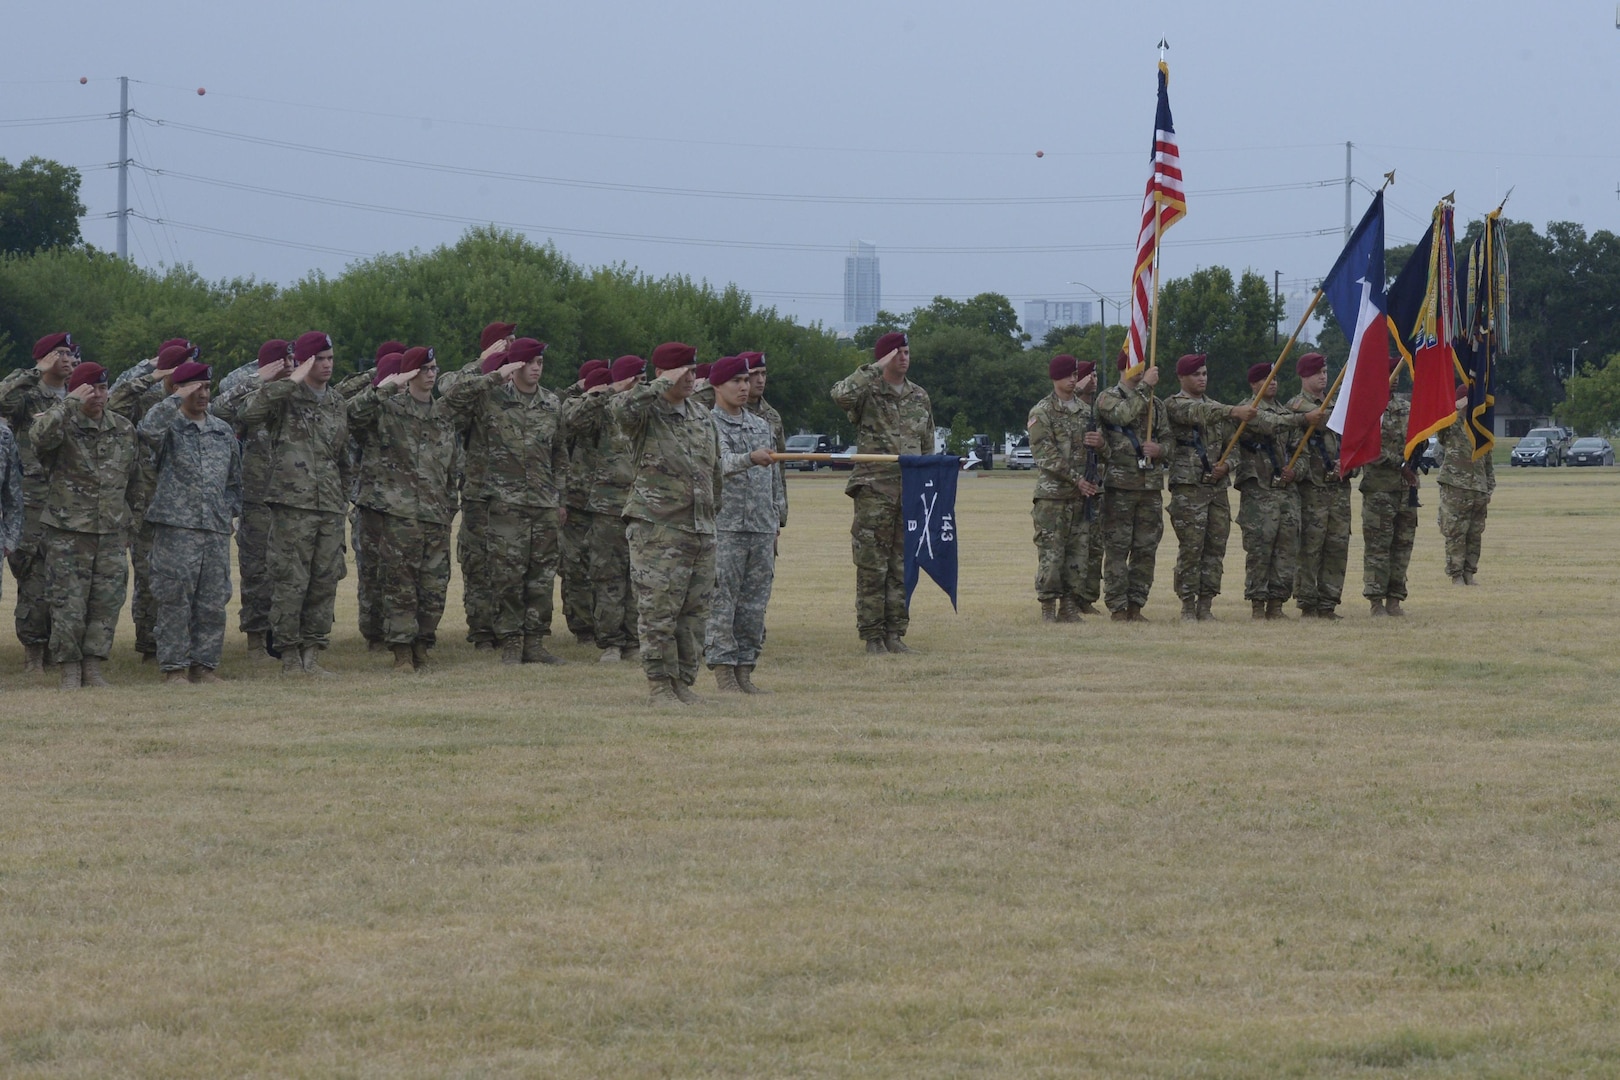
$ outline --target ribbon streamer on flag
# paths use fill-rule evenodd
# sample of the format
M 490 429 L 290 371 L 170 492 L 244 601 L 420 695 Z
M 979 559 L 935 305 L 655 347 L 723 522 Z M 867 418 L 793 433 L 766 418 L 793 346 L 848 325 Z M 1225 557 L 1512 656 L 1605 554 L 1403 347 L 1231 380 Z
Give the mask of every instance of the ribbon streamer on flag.
M 1158 95 L 1150 174 L 1144 198 L 1134 275 L 1128 343 L 1130 353 L 1126 377 L 1134 378 L 1144 371 L 1150 356 L 1149 314 L 1157 300 L 1157 269 L 1160 240 L 1167 229 L 1186 215 L 1186 201 L 1176 136 L 1167 94 L 1168 66 L 1162 59 L 1158 65 Z
M 904 585 L 908 606 L 921 572 L 925 572 L 949 595 L 954 609 L 957 605 L 958 553 L 955 502 L 961 460 L 954 455 L 901 455 L 899 459 L 902 476 L 901 514 L 904 531 Z
M 1495 359 L 1509 350 L 1509 266 L 1501 206 L 1487 216 L 1483 231 L 1470 247 L 1467 266 L 1467 296 L 1464 311 L 1462 368 L 1468 399 L 1464 418 L 1476 461 L 1494 448 Z

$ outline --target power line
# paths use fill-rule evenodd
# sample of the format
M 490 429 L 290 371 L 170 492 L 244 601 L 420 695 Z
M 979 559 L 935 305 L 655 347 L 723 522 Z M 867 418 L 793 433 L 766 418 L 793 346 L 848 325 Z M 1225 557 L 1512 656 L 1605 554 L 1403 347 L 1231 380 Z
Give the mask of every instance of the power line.
M 321 245 L 308 244 L 218 228 L 170 219 L 158 219 L 132 210 L 131 216 L 159 225 L 277 246 L 357 258 L 371 258 L 377 252 L 364 252 Z

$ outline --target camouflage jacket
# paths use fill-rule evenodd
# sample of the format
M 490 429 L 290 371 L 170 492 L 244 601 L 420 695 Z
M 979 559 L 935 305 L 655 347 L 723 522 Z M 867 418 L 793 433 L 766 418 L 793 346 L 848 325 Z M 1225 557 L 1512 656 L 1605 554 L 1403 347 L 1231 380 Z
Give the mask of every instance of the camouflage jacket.
M 131 522 L 126 497 L 136 469 L 136 439 L 133 426 L 125 419 L 107 410 L 96 420 L 85 414 L 78 399 L 68 395 L 39 418 L 32 431 L 33 444 L 49 480 L 40 520 L 44 524 L 65 531 L 102 534 L 124 533 Z
M 1409 396 L 1392 394 L 1390 401 L 1382 417 L 1380 455 L 1363 466 L 1359 489 L 1362 493 L 1401 491 L 1408 486 L 1400 471 L 1405 464 L 1405 442 L 1407 422 L 1410 412 Z
M 464 379 L 470 377 L 476 377 L 481 374 L 482 360 L 475 358 L 458 369 L 451 370 L 447 368 L 441 371 L 436 384 L 436 388 L 441 397 L 446 396 Z
M 1152 408 L 1152 440 L 1162 445 L 1169 439 L 1164 430 L 1166 422 L 1164 403 L 1140 387 L 1132 387 L 1121 380 L 1099 393 L 1095 405 L 1108 445 L 1108 467 L 1105 478 L 1106 486 L 1113 490 L 1163 490 L 1166 460 L 1163 455 L 1146 470 L 1138 468 L 1138 450 L 1142 442 L 1147 441 L 1149 409 Z
M 146 411 L 137 433 L 156 474 L 155 485 L 143 519 L 149 523 L 226 534 L 241 511 L 241 449 L 230 424 L 210 414 L 200 426 L 182 414 L 178 396 L 168 396 Z
M 1261 398 L 1256 418 L 1244 426 L 1233 454 L 1228 460 L 1233 463 L 1232 482 L 1238 485 L 1252 479 L 1269 486 L 1281 473 L 1291 455 L 1299 434 L 1306 425 L 1303 415 L 1273 399 Z
M 580 413 L 588 397 L 598 397 L 602 395 L 586 395 L 581 392 L 575 392 L 565 396 L 562 403 L 569 456 L 569 481 L 564 502 L 571 509 L 586 510 L 589 503 L 596 466 L 596 451 L 597 431 L 584 428 L 580 420 Z
M 116 384 L 110 394 L 106 408 L 127 420 L 138 429 L 147 412 L 164 399 L 166 394 L 163 384 L 163 374 L 152 367 L 143 374 L 135 375 Z M 141 519 L 157 480 L 155 465 L 145 443 L 138 443 L 137 474 L 130 487 L 128 502 L 137 519 Z
M 1340 482 L 1348 483 L 1347 477 L 1335 482 L 1329 479 L 1339 459 L 1339 436 L 1328 428 L 1325 421 L 1311 433 L 1304 449 L 1300 453 L 1295 465 L 1298 481 L 1316 486 L 1325 486 Z M 1323 399 L 1307 393 L 1302 392 L 1288 403 L 1288 408 L 1299 413 L 1312 411 L 1323 404 Z
M 885 381 L 876 363 L 864 365 L 832 387 L 831 397 L 857 428 L 857 453 L 910 455 L 931 454 L 935 443 L 935 426 L 929 397 L 925 390 L 907 378 L 898 388 Z M 860 488 L 867 488 L 898 504 L 902 487 L 899 463 L 861 463 L 856 465 L 846 486 L 846 493 L 853 495 Z
M 1029 412 L 1026 423 L 1031 453 L 1037 472 L 1033 498 L 1066 501 L 1084 498 L 1076 485 L 1086 474 L 1087 448 L 1082 440 L 1096 417 L 1092 406 L 1076 395 L 1066 404 L 1054 392 L 1041 399 Z M 1101 488 L 1106 449 L 1097 450 L 1098 467 L 1094 481 Z
M 1438 483 L 1445 486 L 1487 493 L 1493 493 L 1495 485 L 1494 466 L 1491 453 L 1487 452 L 1477 460 L 1473 459 L 1474 446 L 1461 418 L 1439 431 L 1442 460 Z
M 230 373 L 221 383 L 219 396 L 215 397 L 210 408 L 211 413 L 231 425 L 241 444 L 242 497 L 244 504 L 262 505 L 266 500 L 272 468 L 272 438 L 268 424 L 244 425 L 240 418 L 242 406 L 261 385 L 257 378 L 257 364 L 251 364 Z
M 773 449 L 777 452 L 785 452 L 785 428 L 779 412 L 762 398 L 757 402 L 751 402 L 744 406 L 746 410 L 766 420 L 771 427 L 774 442 Z M 788 510 L 785 481 L 785 463 L 778 462 L 774 467 L 783 481 L 779 525 L 784 528 L 787 524 Z
M 613 403 L 630 391 L 617 394 L 605 392 L 582 395 L 570 421 L 577 429 L 579 438 L 592 442 L 589 456 L 594 464 L 586 506 L 588 512 L 618 516 L 623 514 L 635 476 L 634 444 L 613 416 Z
M 16 549 L 20 542 L 24 521 L 23 481 L 20 449 L 8 424 L 0 419 L 0 553 L 7 554 Z
M 701 386 L 693 391 L 688 400 L 694 401 L 711 410 L 715 409 L 715 391 L 713 385 L 706 382 Z
M 1191 484 L 1227 488 L 1231 481 L 1229 473 L 1218 480 L 1204 480 L 1220 456 L 1237 425 L 1230 418 L 1231 407 L 1207 397 L 1194 398 L 1182 390 L 1164 400 L 1168 423 L 1162 442 L 1166 444 L 1170 484 L 1175 485 Z
M 444 401 L 417 402 L 403 386 L 381 388 L 365 388 L 348 403 L 350 432 L 360 444 L 357 505 L 392 516 L 449 525 L 456 512 L 455 473 L 457 435 Z
M 43 504 L 46 496 L 47 478 L 33 449 L 31 430 L 37 416 L 65 398 L 65 388 L 53 389 L 43 384 L 38 368 L 28 368 L 13 373 L 0 382 L 0 417 L 10 425 L 17 442 L 23 477 L 24 496 L 29 505 Z
M 541 386 L 531 396 L 520 393 L 493 374 L 463 377 L 440 403 L 455 426 L 466 432 L 467 455 L 463 497 L 475 501 L 493 501 L 512 506 L 559 508 L 568 483 L 568 456 L 562 410 L 556 395 Z
M 153 357 L 140 360 L 130 366 L 114 378 L 109 390 L 114 393 L 133 379 L 149 375 L 155 372 L 158 358 Z
M 745 409 L 734 416 L 719 408 L 710 411 L 719 438 L 722 470 L 724 476 L 716 529 L 728 532 L 775 533 L 785 517 L 785 486 L 780 469 L 776 465 L 754 466 L 748 456 L 756 449 L 774 449 L 774 436 L 767 421 Z
M 268 429 L 271 447 L 270 466 L 264 502 L 324 513 L 346 513 L 349 484 L 347 402 L 329 385 L 319 397 L 309 385 L 282 379 L 261 385 L 240 408 L 237 423 L 248 430 L 261 424 Z
M 622 517 L 660 523 L 683 531 L 712 535 L 716 530 L 716 516 L 723 483 L 719 439 L 709 410 L 689 399 L 675 406 L 661 396 L 674 383 L 664 375 L 615 396 L 608 410 L 632 445 L 635 465 L 634 481 Z

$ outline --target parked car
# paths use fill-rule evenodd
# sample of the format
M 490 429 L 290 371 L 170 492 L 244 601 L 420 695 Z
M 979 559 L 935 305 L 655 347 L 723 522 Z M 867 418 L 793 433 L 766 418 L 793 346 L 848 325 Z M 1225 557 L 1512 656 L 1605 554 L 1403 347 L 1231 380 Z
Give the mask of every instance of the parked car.
M 1572 442 L 1567 429 L 1562 427 L 1549 426 L 1530 429 L 1524 439 L 1539 438 L 1545 440 L 1547 446 L 1546 461 L 1541 463 L 1548 466 L 1557 467 L 1563 463 Z
M 1034 468 L 1034 462 L 1027 435 L 1023 435 L 1014 442 L 1006 457 L 1006 467 L 1010 470 L 1029 470 Z
M 1526 436 L 1519 441 L 1512 451 L 1510 457 L 1510 465 L 1520 467 L 1549 467 L 1557 464 L 1557 449 L 1546 438 L 1538 436 Z
M 1583 466 L 1590 465 L 1613 466 L 1616 459 L 1613 447 L 1607 440 L 1595 437 L 1586 437 L 1574 442 L 1567 457 L 1567 462 L 1572 466 Z
M 835 461 L 829 464 L 831 468 L 836 471 L 853 471 L 854 467 L 854 463 L 849 461 Z M 858 448 L 856 444 L 850 444 L 832 452 L 836 453 L 852 455 L 858 452 Z
M 788 453 L 834 453 L 834 447 L 828 435 L 818 434 L 798 434 L 787 438 L 785 448 Z M 785 468 L 809 471 L 827 467 L 827 462 L 789 461 L 783 463 Z

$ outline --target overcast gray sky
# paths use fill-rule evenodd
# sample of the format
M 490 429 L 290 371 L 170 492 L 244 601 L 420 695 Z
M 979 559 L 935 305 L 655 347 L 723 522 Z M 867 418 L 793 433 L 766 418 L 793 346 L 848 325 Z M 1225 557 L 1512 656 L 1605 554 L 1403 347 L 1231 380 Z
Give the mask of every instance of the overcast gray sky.
M 38 153 L 84 170 L 85 239 L 113 248 L 117 130 L 118 76 L 131 76 L 133 157 L 161 173 L 133 173 L 132 206 L 172 224 L 131 223 L 131 252 L 142 265 L 189 263 L 208 278 L 248 275 L 286 283 L 315 268 L 337 273 L 355 255 L 433 247 L 457 239 L 469 221 L 506 223 L 586 264 L 613 262 L 738 285 L 800 321 L 840 322 L 843 254 L 855 237 L 879 245 L 886 308 L 904 311 L 934 296 L 999 291 L 1015 299 L 1087 297 L 1072 280 L 1125 296 L 1154 113 L 1156 41 L 1168 37 L 1172 100 L 1189 193 L 1189 215 L 1164 241 L 1167 277 L 1217 263 L 1304 285 L 1327 272 L 1343 239 L 1345 142 L 1354 142 L 1353 175 L 1369 186 L 1394 167 L 1387 242 L 1416 240 L 1438 196 L 1455 189 L 1460 219 L 1482 215 L 1512 186 L 1508 216 L 1536 224 L 1573 219 L 1592 229 L 1617 229 L 1616 4 L 1482 0 L 1101 3 L 824 0 L 819 3 L 372 3 L 288 0 L 274 5 L 69 2 L 9 6 L 0 94 L 0 155 L 14 162 Z M 1356 186 L 1355 215 L 1370 196 Z

